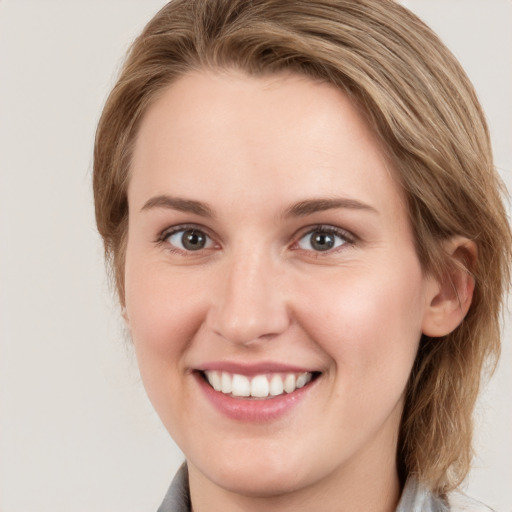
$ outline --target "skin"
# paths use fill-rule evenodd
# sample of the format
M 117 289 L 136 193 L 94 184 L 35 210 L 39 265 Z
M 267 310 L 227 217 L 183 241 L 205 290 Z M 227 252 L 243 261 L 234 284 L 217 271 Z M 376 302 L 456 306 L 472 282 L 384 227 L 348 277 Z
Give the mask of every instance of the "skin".
M 149 108 L 141 124 L 134 151 L 128 195 L 130 212 L 125 274 L 126 314 L 146 392 L 169 432 L 187 457 L 193 510 L 317 510 L 320 498 L 323 511 L 393 511 L 400 495 L 395 456 L 404 392 L 422 333 L 444 335 L 459 323 L 471 301 L 471 283 L 463 277 L 455 279 L 458 291 L 424 274 L 416 254 L 405 204 L 383 147 L 349 99 L 330 85 L 293 75 L 253 78 L 239 72 L 209 71 L 189 73 L 170 86 Z M 289 363 L 322 373 L 301 401 L 283 417 L 262 423 L 236 421 L 220 413 L 202 394 L 192 370 L 209 361 Z M 180 244 L 180 236 L 166 237 L 169 228 L 191 224 L 208 235 L 206 248 L 188 252 Z M 313 250 L 309 233 L 319 225 L 347 231 L 345 239 L 336 235 L 337 248 L 322 252 Z M 362 204 L 304 211 L 290 211 L 298 202 L 341 198 Z M 179 207 L 154 198 L 163 195 L 202 203 L 211 215 L 182 202 Z M 466 241 L 456 240 L 447 249 L 455 254 Z

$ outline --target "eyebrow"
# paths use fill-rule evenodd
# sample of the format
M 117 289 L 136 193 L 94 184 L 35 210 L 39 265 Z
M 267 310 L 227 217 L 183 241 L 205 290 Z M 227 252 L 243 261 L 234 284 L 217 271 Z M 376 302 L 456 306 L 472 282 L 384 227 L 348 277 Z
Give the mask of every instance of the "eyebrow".
M 145 211 L 157 208 L 162 208 L 175 210 L 187 213 L 192 213 L 200 216 L 212 218 L 214 215 L 212 209 L 206 204 L 199 201 L 177 197 L 174 197 L 166 195 L 159 195 L 148 199 L 141 209 L 141 211 Z
M 373 213 L 378 214 L 378 210 L 367 204 L 354 199 L 344 198 L 321 198 L 317 199 L 304 200 L 293 205 L 285 211 L 284 216 L 287 217 L 301 217 L 313 214 L 314 213 L 328 210 L 341 208 L 345 209 L 360 210 L 367 211 Z
M 296 203 L 285 210 L 284 214 L 284 218 L 293 217 L 303 217 L 315 213 L 332 209 L 341 209 L 339 208 L 368 211 L 377 214 L 378 210 L 367 204 L 354 199 L 344 198 L 320 198 L 306 200 Z M 149 199 L 140 210 L 145 211 L 157 208 L 171 209 L 187 213 L 191 213 L 208 218 L 214 218 L 213 210 L 206 204 L 200 201 L 165 195 L 159 195 Z

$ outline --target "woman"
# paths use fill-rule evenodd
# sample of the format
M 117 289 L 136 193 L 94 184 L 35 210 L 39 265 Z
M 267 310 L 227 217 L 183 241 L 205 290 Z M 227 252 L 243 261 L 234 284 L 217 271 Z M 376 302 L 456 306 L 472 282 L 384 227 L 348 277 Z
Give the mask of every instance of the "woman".
M 499 352 L 499 314 L 509 279 L 512 241 L 492 160 L 486 123 L 472 87 L 456 60 L 426 26 L 404 8 L 388 0 L 175 0 L 160 10 L 135 42 L 120 77 L 107 102 L 97 131 L 94 171 L 96 214 L 148 397 L 187 459 L 159 510 L 465 510 L 454 491 L 468 472 L 471 458 L 471 416 L 483 367 L 494 362 Z

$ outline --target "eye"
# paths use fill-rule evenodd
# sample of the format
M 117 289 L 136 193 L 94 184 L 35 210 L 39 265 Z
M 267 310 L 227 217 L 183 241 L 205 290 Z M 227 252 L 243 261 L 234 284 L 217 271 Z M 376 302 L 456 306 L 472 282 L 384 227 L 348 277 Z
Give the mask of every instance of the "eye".
M 175 248 L 184 251 L 197 251 L 210 248 L 214 246 L 214 242 L 207 234 L 200 230 L 195 228 L 182 228 L 165 235 L 164 240 L 166 241 Z
M 344 232 L 333 227 L 317 227 L 300 238 L 297 244 L 298 248 L 305 250 L 319 252 L 325 252 L 339 247 L 350 241 L 348 235 Z

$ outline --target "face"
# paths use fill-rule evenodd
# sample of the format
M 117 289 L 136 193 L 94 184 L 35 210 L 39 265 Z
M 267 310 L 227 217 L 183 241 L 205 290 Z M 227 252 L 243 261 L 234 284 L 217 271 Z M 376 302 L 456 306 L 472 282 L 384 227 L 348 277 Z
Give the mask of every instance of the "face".
M 284 493 L 390 468 L 395 471 L 396 442 L 405 388 L 417 350 L 433 284 L 422 272 L 415 250 L 406 207 L 385 152 L 357 109 L 334 87 L 290 74 L 257 79 L 237 72 L 203 72 L 186 75 L 167 89 L 146 112 L 136 141 L 128 193 L 130 213 L 125 275 L 126 315 L 146 391 L 161 419 L 186 456 L 191 470 L 215 487 L 253 495 Z

